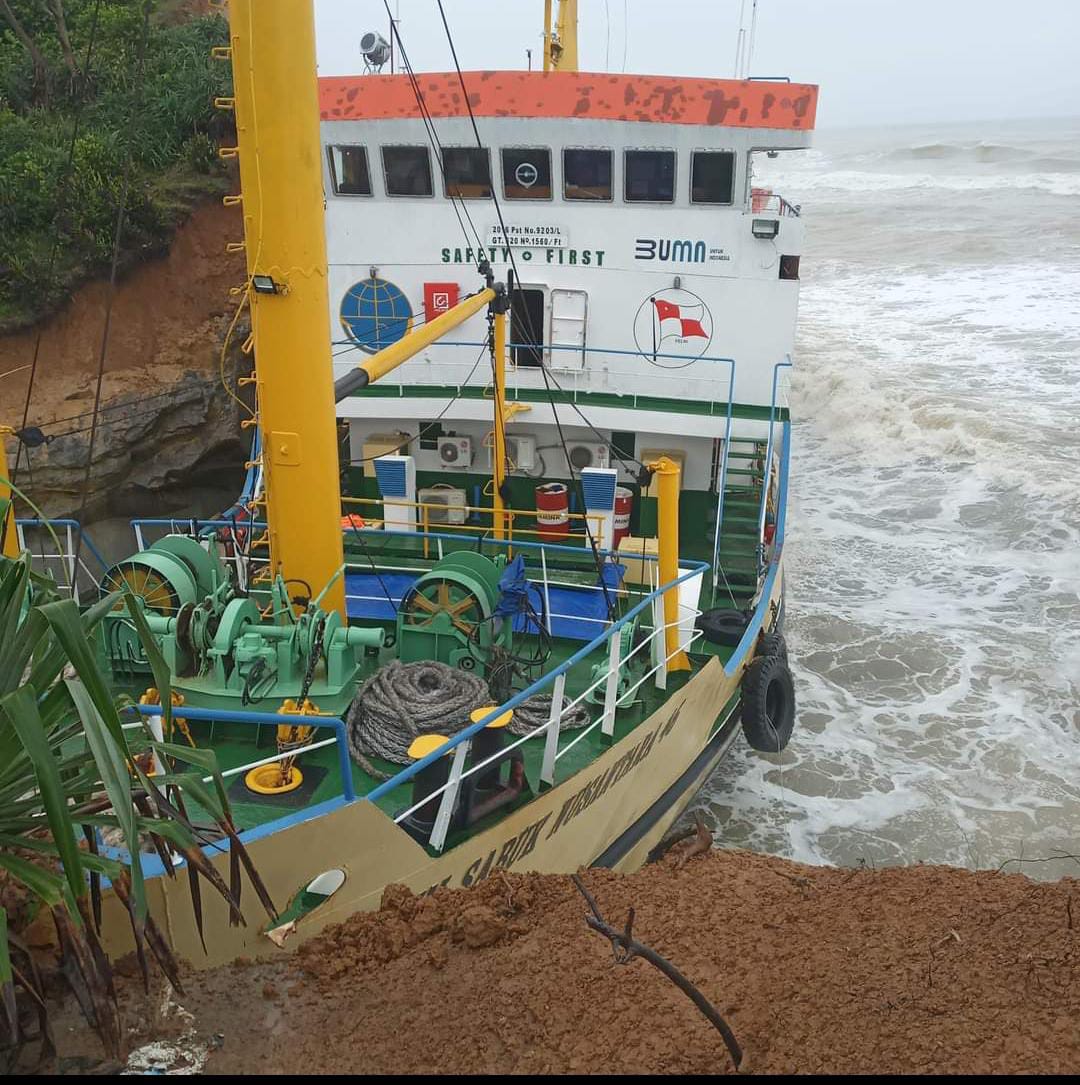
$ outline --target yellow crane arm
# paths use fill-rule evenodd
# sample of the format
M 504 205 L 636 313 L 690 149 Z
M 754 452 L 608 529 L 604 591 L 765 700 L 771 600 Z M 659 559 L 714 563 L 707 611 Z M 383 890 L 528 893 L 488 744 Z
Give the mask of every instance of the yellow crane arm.
M 380 350 L 358 366 L 355 370 L 335 382 L 335 400 L 339 402 L 353 392 L 363 388 L 390 372 L 492 302 L 496 296 L 495 289 L 488 287 L 462 301 L 436 318 L 425 323 L 396 342 Z

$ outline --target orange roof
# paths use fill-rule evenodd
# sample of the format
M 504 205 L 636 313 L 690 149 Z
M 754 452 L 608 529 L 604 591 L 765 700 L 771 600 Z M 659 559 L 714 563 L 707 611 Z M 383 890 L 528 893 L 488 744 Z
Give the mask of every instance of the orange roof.
M 566 72 L 484 71 L 463 74 L 474 114 L 485 117 L 568 118 L 803 130 L 814 128 L 818 90 L 813 84 Z M 328 77 L 319 79 L 321 117 L 326 121 L 413 118 L 419 116 L 415 94 L 407 74 Z M 429 113 L 436 118 L 468 116 L 457 72 L 418 74 L 417 79 Z

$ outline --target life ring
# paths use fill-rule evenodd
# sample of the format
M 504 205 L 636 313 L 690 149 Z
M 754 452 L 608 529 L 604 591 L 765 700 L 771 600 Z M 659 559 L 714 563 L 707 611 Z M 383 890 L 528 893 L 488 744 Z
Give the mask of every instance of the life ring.
M 366 524 L 364 518 L 358 514 L 348 514 L 341 517 L 341 526 L 343 530 L 357 530 L 365 528 Z
M 777 753 L 783 750 L 790 740 L 795 721 L 795 698 L 793 678 L 786 659 L 786 647 L 779 636 L 776 650 L 769 654 L 757 655 L 744 672 L 741 689 L 742 697 L 741 719 L 743 732 L 751 748 L 760 752 Z M 785 655 L 778 650 L 782 644 Z

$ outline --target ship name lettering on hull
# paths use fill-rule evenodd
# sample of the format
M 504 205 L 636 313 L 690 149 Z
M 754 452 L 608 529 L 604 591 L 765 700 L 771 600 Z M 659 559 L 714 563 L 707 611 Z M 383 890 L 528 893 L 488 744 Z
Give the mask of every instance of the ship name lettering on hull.
M 549 839 L 607 792 L 610 788 L 646 759 L 657 744 L 665 738 L 676 725 L 682 708 L 680 703 L 665 721 L 657 725 L 625 754 L 600 775 L 591 780 L 566 800 L 544 838 Z M 552 815 L 550 811 L 505 842 L 472 862 L 456 881 L 460 886 L 467 887 L 482 881 L 493 871 L 512 867 L 530 854 L 534 849 Z M 426 896 L 455 882 L 455 875 L 451 874 L 418 895 Z

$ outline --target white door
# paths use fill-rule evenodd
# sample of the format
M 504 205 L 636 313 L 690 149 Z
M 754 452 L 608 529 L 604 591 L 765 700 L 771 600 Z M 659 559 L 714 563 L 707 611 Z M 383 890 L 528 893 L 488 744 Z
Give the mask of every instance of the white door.
M 551 289 L 550 328 L 549 342 L 551 347 L 548 363 L 552 369 L 579 371 L 584 368 L 587 318 L 587 294 L 584 290 Z

